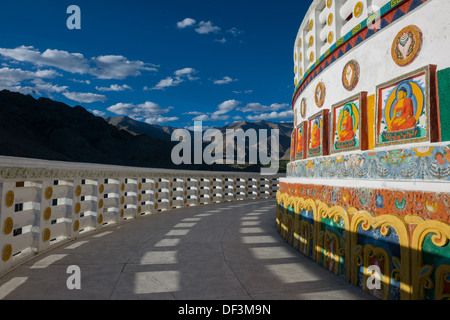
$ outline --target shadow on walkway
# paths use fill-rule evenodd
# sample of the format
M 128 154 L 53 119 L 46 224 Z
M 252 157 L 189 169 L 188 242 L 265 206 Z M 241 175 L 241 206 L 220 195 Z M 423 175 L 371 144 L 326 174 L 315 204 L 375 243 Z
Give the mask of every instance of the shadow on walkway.
M 37 257 L 18 267 L 0 279 L 0 298 L 18 300 L 168 300 L 299 300 L 318 299 L 341 300 L 374 299 L 343 279 L 332 274 L 297 252 L 284 241 L 275 229 L 276 208 L 275 199 L 261 201 L 233 202 L 181 209 L 131 221 L 79 239 Z M 81 273 L 81 290 L 68 290 L 66 282 L 71 275 L 66 272 L 70 265 L 79 266 Z

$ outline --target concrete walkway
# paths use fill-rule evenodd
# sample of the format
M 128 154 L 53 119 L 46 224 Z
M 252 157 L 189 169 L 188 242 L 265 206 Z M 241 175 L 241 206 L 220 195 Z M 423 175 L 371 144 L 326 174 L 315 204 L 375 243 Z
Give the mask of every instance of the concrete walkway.
M 248 300 L 371 299 L 369 295 L 340 278 L 328 272 L 287 245 L 277 232 L 275 226 L 275 199 L 260 201 L 237 202 L 181 209 L 129 222 L 71 242 L 33 259 L 0 278 L 0 298 L 28 300 L 33 299 L 45 300 L 100 299 L 104 300 L 131 299 L 163 300 L 167 299 L 186 300 Z M 81 273 L 81 290 L 68 290 L 66 283 L 71 274 L 66 273 L 70 265 L 79 266 Z

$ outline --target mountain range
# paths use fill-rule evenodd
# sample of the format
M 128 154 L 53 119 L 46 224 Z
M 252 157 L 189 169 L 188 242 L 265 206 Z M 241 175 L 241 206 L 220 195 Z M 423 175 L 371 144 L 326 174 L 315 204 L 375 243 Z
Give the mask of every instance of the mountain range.
M 117 165 L 138 167 L 178 169 L 235 171 L 239 170 L 254 171 L 259 170 L 259 165 L 241 167 L 237 166 L 217 165 L 185 165 L 175 166 L 171 160 L 171 151 L 177 143 L 171 141 L 172 132 L 178 128 L 148 124 L 137 121 L 125 116 L 104 118 L 96 116 L 81 106 L 72 107 L 60 102 L 45 98 L 35 98 L 29 95 L 3 90 L 0 94 L 0 155 L 39 159 Z M 240 121 L 219 129 L 222 133 L 229 129 L 241 129 L 245 131 L 249 129 L 278 129 L 280 134 L 280 159 L 286 159 L 290 152 L 290 137 L 292 129 L 292 123 L 275 123 L 267 121 L 252 122 Z

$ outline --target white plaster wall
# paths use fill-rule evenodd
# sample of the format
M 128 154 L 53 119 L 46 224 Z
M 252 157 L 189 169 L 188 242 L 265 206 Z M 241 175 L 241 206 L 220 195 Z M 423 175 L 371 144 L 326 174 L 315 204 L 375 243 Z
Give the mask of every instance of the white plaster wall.
M 359 188 L 363 188 L 382 189 L 404 191 L 411 191 L 430 192 L 437 193 L 448 192 L 448 182 L 411 181 L 380 180 L 358 179 L 334 179 L 302 178 L 288 177 L 286 178 L 280 178 L 280 183 L 299 184 L 307 184 L 324 186 L 339 187 L 346 188 L 344 187 Z
M 331 109 L 332 105 L 348 98 L 362 91 L 367 91 L 369 96 L 375 94 L 376 86 L 429 64 L 436 64 L 438 70 L 450 67 L 450 23 L 447 15 L 450 11 L 450 0 L 430 0 L 425 3 L 372 36 L 351 50 L 329 66 L 311 82 L 297 99 L 294 105 L 294 110 L 297 114 L 298 122 L 303 121 L 323 109 Z M 412 24 L 418 26 L 423 32 L 423 42 L 420 54 L 410 65 L 403 67 L 397 66 L 391 57 L 391 48 L 395 35 L 403 28 Z M 360 77 L 358 85 L 350 92 L 343 87 L 341 79 L 343 69 L 346 63 L 353 59 L 359 62 L 360 68 Z M 323 82 L 326 87 L 326 94 L 324 106 L 320 109 L 316 105 L 314 99 L 314 92 L 318 82 Z M 307 109 L 306 116 L 303 120 L 299 112 L 302 97 L 306 97 Z

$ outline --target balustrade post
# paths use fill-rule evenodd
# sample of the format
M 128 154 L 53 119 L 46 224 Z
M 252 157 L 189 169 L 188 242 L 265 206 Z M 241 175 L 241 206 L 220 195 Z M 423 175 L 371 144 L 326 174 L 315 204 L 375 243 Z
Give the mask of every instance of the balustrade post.
M 15 215 L 14 216 L 15 193 L 15 183 L 7 181 L 0 184 L 0 192 L 1 196 L 0 205 L 1 210 L 0 215 L 0 226 L 1 230 L 0 233 L 1 249 L 0 272 L 7 270 L 13 265 L 13 261 L 12 257 L 15 252 L 16 248 L 14 241 L 14 231 L 17 226 L 17 222 L 14 221 Z

